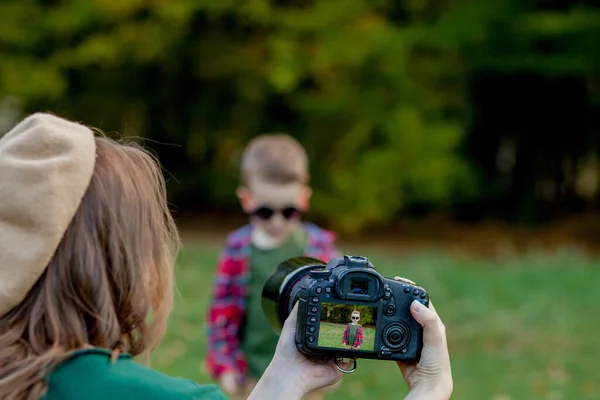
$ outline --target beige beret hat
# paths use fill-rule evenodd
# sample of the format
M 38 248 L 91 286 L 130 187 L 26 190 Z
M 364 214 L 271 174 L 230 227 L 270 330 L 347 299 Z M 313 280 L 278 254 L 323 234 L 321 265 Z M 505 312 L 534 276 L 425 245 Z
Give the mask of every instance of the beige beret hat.
M 96 150 L 94 135 L 90 128 L 49 114 L 36 113 L 26 118 L 0 139 L 0 316 L 4 315 L 22 301 L 44 271 L 61 241 L 64 234 L 75 214 L 90 183 L 95 164 Z

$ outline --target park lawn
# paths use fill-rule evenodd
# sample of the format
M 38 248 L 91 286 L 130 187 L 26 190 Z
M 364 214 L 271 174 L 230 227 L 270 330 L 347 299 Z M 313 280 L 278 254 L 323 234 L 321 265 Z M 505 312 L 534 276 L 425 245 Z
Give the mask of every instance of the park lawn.
M 447 328 L 455 385 L 454 398 L 463 400 L 570 399 L 600 399 L 600 377 L 597 366 L 600 355 L 600 259 L 588 259 L 572 250 L 558 250 L 550 254 L 533 253 L 522 256 L 508 255 L 495 261 L 453 257 L 434 251 L 398 256 L 371 249 L 366 254 L 357 249 L 343 249 L 369 257 L 379 271 L 387 276 L 402 275 L 416 281 L 427 289 Z M 164 341 L 152 358 L 152 366 L 172 375 L 191 378 L 201 383 L 210 383 L 203 361 L 206 353 L 205 319 L 219 246 L 186 248 L 182 253 L 177 266 L 178 292 L 168 331 Z M 327 395 L 326 399 L 400 399 L 407 391 L 395 365 L 388 361 L 359 360 L 356 373 L 344 377 L 344 382 L 338 390 Z
M 318 344 L 320 347 L 339 348 L 346 348 L 348 347 L 342 344 L 343 335 L 346 328 L 347 324 L 339 324 L 328 322 L 321 322 L 320 326 Z M 360 350 L 367 350 L 371 351 L 374 349 L 375 329 L 374 327 L 363 327 L 363 343 Z

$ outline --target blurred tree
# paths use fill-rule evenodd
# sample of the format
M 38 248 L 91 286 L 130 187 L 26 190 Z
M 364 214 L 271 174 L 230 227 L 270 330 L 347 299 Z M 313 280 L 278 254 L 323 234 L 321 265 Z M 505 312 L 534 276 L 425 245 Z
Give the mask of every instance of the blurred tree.
M 181 208 L 236 208 L 234 191 L 238 181 L 239 157 L 246 143 L 256 134 L 283 130 L 299 138 L 309 151 L 315 194 L 312 215 L 347 233 L 357 233 L 370 224 L 381 224 L 416 204 L 440 211 L 458 210 L 459 215 L 489 214 L 500 206 L 511 205 L 510 216 L 521 218 L 536 215 L 544 204 L 564 203 L 584 192 L 588 199 L 598 198 L 598 163 L 589 162 L 600 154 L 597 110 L 600 103 L 600 52 L 599 45 L 600 13 L 597 2 L 579 1 L 456 0 L 442 3 L 430 0 L 343 0 L 246 0 L 169 0 L 4 0 L 0 5 L 0 96 L 17 99 L 23 112 L 47 110 L 130 136 L 143 136 L 155 150 L 172 178 L 169 183 L 172 202 Z
M 368 306 L 352 306 L 341 304 L 323 303 L 322 308 L 322 314 L 321 319 L 323 321 L 340 324 L 346 324 L 351 322 L 351 315 L 353 311 L 360 311 L 360 318 L 359 323 L 364 326 L 375 326 L 377 316 L 376 314 L 377 308 Z
M 567 212 L 578 212 L 593 208 L 594 198 L 600 195 L 597 184 L 600 170 L 593 162 L 600 153 L 600 124 L 597 117 L 600 103 L 600 91 L 597 83 L 600 71 L 600 3 L 585 1 L 538 1 L 533 3 L 513 2 L 509 13 L 504 15 L 494 24 L 489 25 L 486 31 L 486 45 L 468 53 L 466 58 L 472 67 L 470 77 L 471 107 L 473 111 L 470 135 L 465 143 L 467 156 L 477 167 L 480 191 L 486 201 L 477 200 L 483 207 L 478 210 L 473 203 L 465 203 L 462 213 L 473 217 L 494 215 L 521 221 L 538 221 Z

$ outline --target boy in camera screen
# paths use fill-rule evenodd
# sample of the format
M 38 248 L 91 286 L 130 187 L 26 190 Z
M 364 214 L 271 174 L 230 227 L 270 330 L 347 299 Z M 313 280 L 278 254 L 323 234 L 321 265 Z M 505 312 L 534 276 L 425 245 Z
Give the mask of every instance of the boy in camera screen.
M 250 223 L 231 233 L 226 240 L 226 246 L 219 259 L 216 282 L 208 315 L 208 353 L 207 362 L 209 373 L 234 399 L 247 397 L 271 361 L 279 338 L 272 330 L 262 310 L 261 298 L 263 285 L 281 262 L 290 258 L 304 255 L 327 262 L 332 258 L 340 255 L 335 246 L 335 234 L 308 223 L 301 222 L 301 216 L 308 210 L 311 191 L 308 185 L 308 162 L 306 153 L 300 144 L 287 134 L 260 135 L 249 143 L 243 155 L 241 168 L 242 186 L 236 191 L 243 209 L 247 213 Z M 312 398 L 321 398 L 318 393 Z
M 351 315 L 351 322 L 348 323 L 344 332 L 342 340 L 342 344 L 349 346 L 350 349 L 360 349 L 363 342 L 363 333 L 362 326 L 358 322 L 360 318 L 360 311 L 353 311 Z

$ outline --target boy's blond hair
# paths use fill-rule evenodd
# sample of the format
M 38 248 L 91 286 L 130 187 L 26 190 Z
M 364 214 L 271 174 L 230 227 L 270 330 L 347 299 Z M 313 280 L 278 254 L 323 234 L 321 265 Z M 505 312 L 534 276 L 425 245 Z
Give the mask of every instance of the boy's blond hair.
M 309 178 L 308 167 L 308 157 L 302 145 L 295 139 L 289 135 L 278 133 L 280 134 L 265 134 L 255 137 L 247 146 L 243 154 L 241 164 L 241 176 L 243 184 L 248 185 L 252 179 L 257 178 L 269 183 L 277 184 L 300 183 L 304 184 L 308 182 Z
M 356 310 L 354 312 L 353 310 L 351 316 L 356 315 L 358 315 L 360 318 L 360 312 Z

